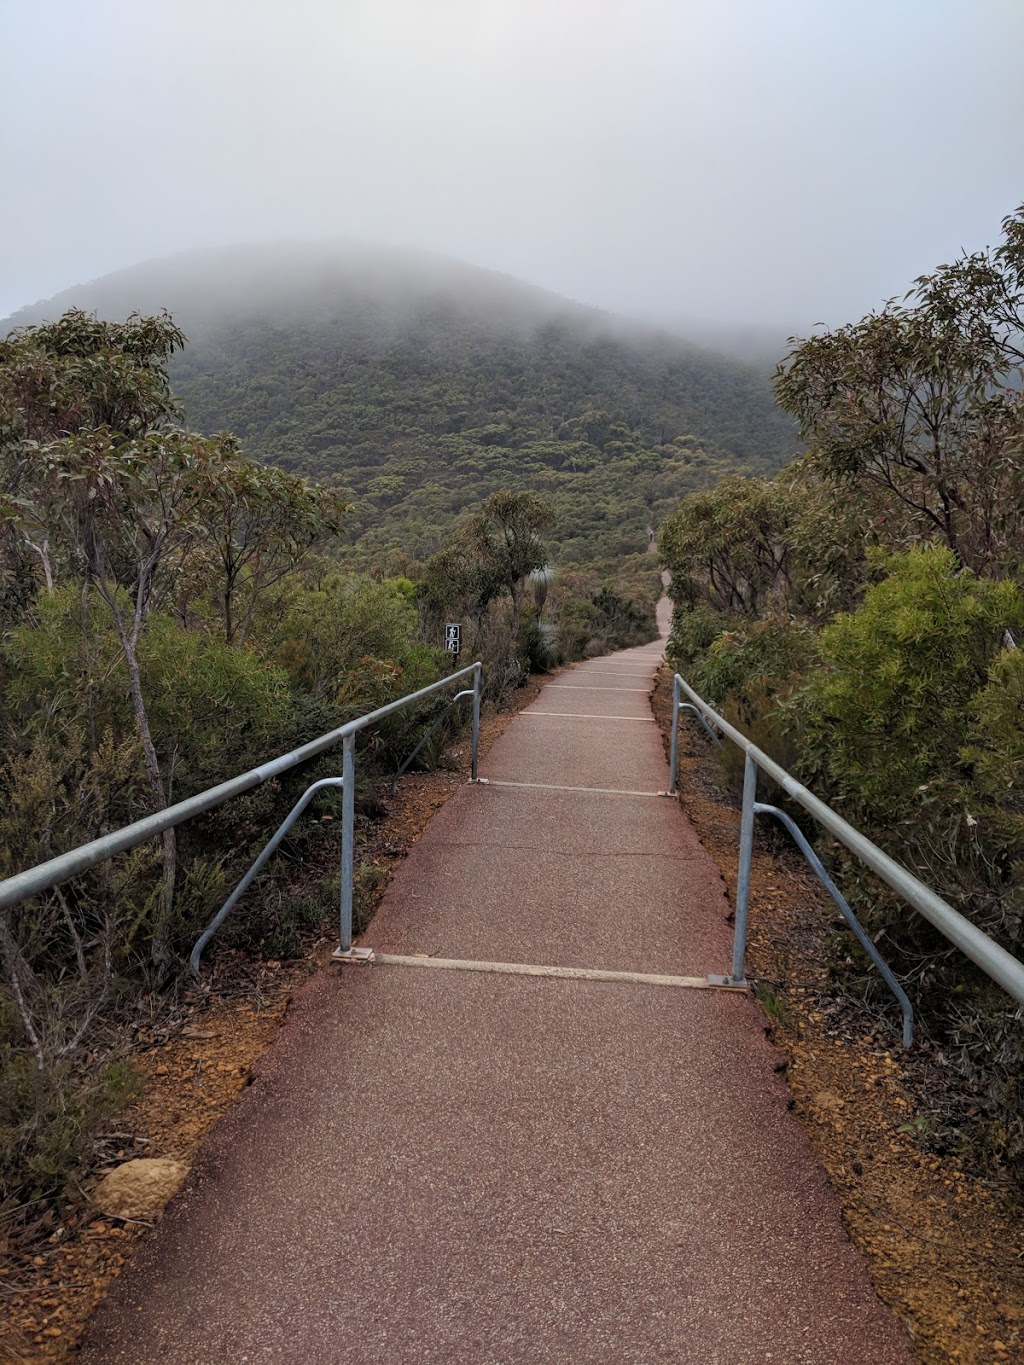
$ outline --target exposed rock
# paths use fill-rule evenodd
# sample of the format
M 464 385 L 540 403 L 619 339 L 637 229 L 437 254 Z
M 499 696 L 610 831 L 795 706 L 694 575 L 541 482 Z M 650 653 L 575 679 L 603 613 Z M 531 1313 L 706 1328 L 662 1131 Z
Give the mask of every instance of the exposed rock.
M 170 1159 L 140 1158 L 127 1161 L 102 1179 L 92 1193 L 92 1200 L 103 1213 L 113 1217 L 150 1219 L 158 1216 L 182 1184 L 189 1169 L 185 1163 Z

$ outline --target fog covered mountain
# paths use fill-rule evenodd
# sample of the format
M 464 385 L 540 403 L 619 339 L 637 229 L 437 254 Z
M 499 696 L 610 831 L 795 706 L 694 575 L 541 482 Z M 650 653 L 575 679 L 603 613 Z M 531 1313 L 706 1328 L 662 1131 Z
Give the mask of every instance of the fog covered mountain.
M 248 246 L 188 253 L 122 270 L 20 311 L 5 326 L 27 325 L 76 306 L 113 318 L 168 309 L 190 341 L 171 370 L 186 422 L 202 430 L 232 429 L 252 457 L 295 469 L 345 488 L 355 505 L 349 539 L 353 556 L 365 562 L 394 552 L 417 558 L 431 552 L 456 516 L 500 484 L 529 487 L 551 498 L 560 516 L 553 537 L 564 560 L 589 561 L 642 548 L 646 525 L 657 520 L 685 493 L 731 471 L 774 471 L 794 453 L 797 438 L 789 421 L 773 404 L 766 368 L 746 365 L 669 333 L 613 317 L 500 274 L 425 253 L 342 242 Z

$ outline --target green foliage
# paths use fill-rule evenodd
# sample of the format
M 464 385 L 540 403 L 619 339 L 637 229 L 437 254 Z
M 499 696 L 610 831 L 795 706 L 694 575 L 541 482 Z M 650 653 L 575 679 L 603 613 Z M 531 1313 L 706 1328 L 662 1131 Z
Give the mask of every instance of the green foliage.
M 793 770 L 801 749 L 793 734 L 792 722 L 779 704 L 787 702 L 819 665 L 818 640 L 811 626 L 785 617 L 770 617 L 756 622 L 738 621 L 733 629 L 722 629 L 723 618 L 704 606 L 688 611 L 676 611 L 668 658 L 706 700 L 716 703 L 724 717 L 783 767 Z M 742 789 L 744 756 L 736 746 L 725 742 L 717 754 L 727 785 L 736 793 Z M 794 817 L 801 818 L 774 783 L 763 777 L 760 799 L 785 807 Z
M 354 715 L 375 707 L 397 695 L 425 685 L 444 672 L 442 652 L 423 645 L 418 638 L 416 607 L 401 579 L 379 582 L 354 575 L 335 572 L 311 590 L 292 579 L 272 619 L 260 624 L 260 645 L 280 661 L 288 671 L 294 684 L 318 698 L 331 700 Z M 375 682 L 374 662 L 386 666 Z
M 333 484 L 354 508 L 345 529 L 353 569 L 376 568 L 394 551 L 424 561 L 436 552 L 457 520 L 503 486 L 531 491 L 553 503 L 557 520 L 549 542 L 553 561 L 567 568 L 644 548 L 648 523 L 658 524 L 681 496 L 710 485 L 723 473 L 761 473 L 779 468 L 796 447 L 793 425 L 777 408 L 763 374 L 666 334 L 621 323 L 489 272 L 395 252 L 309 248 L 303 257 L 293 248 L 219 252 L 138 270 L 93 286 L 87 297 L 104 315 L 119 316 L 126 307 L 168 305 L 191 339 L 170 370 L 188 425 L 205 432 L 234 431 L 250 459 Z
M 530 643 L 524 643 L 523 627 L 530 625 L 535 609 L 530 600 L 531 577 L 543 569 L 548 555 L 539 534 L 551 525 L 552 510 L 545 501 L 525 491 L 501 490 L 486 498 L 478 511 L 458 524 L 441 550 L 426 563 L 418 597 L 426 635 L 439 639 L 444 620 L 464 621 L 469 628 L 463 643 L 465 650 L 483 662 L 492 695 L 499 696 L 520 682 L 529 663 Z M 535 631 L 531 638 L 535 646 L 541 635 Z
M 286 673 L 246 651 L 185 628 L 162 614 L 155 614 L 139 647 L 139 661 L 154 745 L 179 799 L 222 778 L 224 774 L 248 766 L 251 754 L 275 749 L 286 732 L 291 696 Z M 130 735 L 132 719 L 125 664 L 113 622 L 89 589 L 70 585 L 40 599 L 32 616 L 12 632 L 3 651 L 10 711 L 27 733 L 59 714 L 64 725 L 74 720 L 94 735 Z
M 183 334 L 166 313 L 154 318 L 132 313 L 125 322 L 104 322 L 77 309 L 68 310 L 56 322 L 14 330 L 0 341 L 0 443 L 5 446 L 25 441 L 42 442 L 76 431 L 106 428 L 132 435 L 143 433 L 176 411 L 166 371 L 166 361 L 185 344 Z
M 820 722 L 821 775 L 845 809 L 870 812 L 874 824 L 898 823 L 920 804 L 921 789 L 947 772 L 958 751 L 954 736 L 964 733 L 974 695 L 982 687 L 1005 630 L 1024 621 L 1024 603 L 1015 584 L 980 579 L 958 567 L 951 550 L 927 545 L 888 560 L 888 577 L 866 591 L 862 606 L 854 613 L 840 616 L 821 633 L 820 648 L 826 667 L 815 678 L 811 692 Z
M 689 496 L 663 525 L 659 539 L 660 555 L 672 574 L 672 595 L 677 601 L 691 604 L 701 600 L 722 613 L 755 616 L 791 587 L 792 542 L 789 532 L 796 513 L 789 486 L 782 481 L 730 477 L 722 479 L 711 491 Z
M 966 255 L 918 280 L 902 305 L 893 302 L 857 323 L 801 342 L 777 373 L 776 392 L 781 406 L 798 420 L 823 475 L 839 487 L 882 490 L 911 538 L 937 537 L 967 565 L 985 573 L 1014 575 L 1024 566 L 1024 470 L 1024 408 L 1020 397 L 1024 374 L 1024 285 L 1019 256 L 1024 213 L 1023 205 L 1003 223 L 1004 243 L 999 249 Z
M 725 614 L 702 603 L 689 607 L 678 603 L 673 614 L 672 626 L 666 651 L 668 661 L 674 669 L 692 682 L 694 677 L 693 665 L 699 662 L 716 639 L 727 626 L 730 618 Z
M 222 608 L 226 641 L 244 643 L 260 596 L 302 562 L 311 550 L 340 532 L 345 513 L 350 510 L 339 497 L 301 478 L 272 467 L 264 467 L 236 458 L 217 471 L 205 491 L 202 511 L 206 532 L 204 548 L 217 567 L 217 595 Z
M 133 313 L 124 324 L 102 322 L 74 309 L 54 323 L 14 331 L 0 341 L 0 630 L 17 621 L 32 602 L 40 576 L 49 584 L 76 553 L 57 532 L 38 496 L 41 470 L 50 446 L 81 432 L 118 431 L 124 440 L 137 440 L 175 413 L 165 368 L 168 357 L 183 344 L 183 335 L 167 316 L 144 319 Z M 66 481 L 61 491 L 65 498 L 74 491 Z
M 488 496 L 466 524 L 463 536 L 482 569 L 485 579 L 495 583 L 515 600 L 522 596 L 526 577 L 545 566 L 546 551 L 539 534 L 550 527 L 554 517 L 550 504 L 530 492 L 502 489 Z
M 961 758 L 970 767 L 971 781 L 978 804 L 975 810 L 977 838 L 998 848 L 1002 856 L 1011 860 L 1015 899 L 1019 904 L 1024 888 L 1024 701 L 1024 652 L 1017 648 L 1007 648 L 998 653 L 990 666 L 986 683 L 973 699 L 973 716 Z
M 698 688 L 709 700 L 723 702 L 731 695 L 741 698 L 750 688 L 756 688 L 770 696 L 800 680 L 814 668 L 818 661 L 818 643 L 814 631 L 803 623 L 780 617 L 763 619 L 746 627 L 720 633 L 708 648 L 698 674 Z
M 17 1031 L 2 1019 L 3 1001 L 0 997 L 0 1227 L 16 1216 L 21 1206 L 62 1200 L 72 1179 L 88 1167 L 96 1131 L 120 1111 L 138 1090 L 137 1077 L 130 1067 L 117 1059 L 95 1066 L 86 1074 L 66 1057 L 41 1073 L 12 1041 Z

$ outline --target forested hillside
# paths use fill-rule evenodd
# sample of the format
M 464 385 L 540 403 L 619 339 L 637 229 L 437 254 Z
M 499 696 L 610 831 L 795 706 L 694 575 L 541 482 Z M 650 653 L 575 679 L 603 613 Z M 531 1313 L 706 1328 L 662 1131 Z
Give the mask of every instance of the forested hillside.
M 499 487 L 525 487 L 548 498 L 557 515 L 548 540 L 561 563 L 593 563 L 644 548 L 648 523 L 658 524 L 683 494 L 710 486 L 725 473 L 773 473 L 796 451 L 796 427 L 776 406 L 764 374 L 664 333 L 640 329 L 495 273 L 421 254 L 346 246 L 290 246 L 200 252 L 120 272 L 19 313 L 14 324 L 50 319 L 75 304 L 111 319 L 168 308 L 190 341 L 171 366 L 171 379 L 191 429 L 235 432 L 248 456 L 334 485 L 354 506 L 343 537 L 356 564 L 425 559 L 436 550 L 455 519 Z

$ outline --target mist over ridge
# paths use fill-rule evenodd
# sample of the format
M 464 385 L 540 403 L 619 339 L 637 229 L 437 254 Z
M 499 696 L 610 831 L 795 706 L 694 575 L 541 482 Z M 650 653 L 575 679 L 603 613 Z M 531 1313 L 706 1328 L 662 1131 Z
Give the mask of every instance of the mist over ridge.
M 33 324 L 77 306 L 111 319 L 168 309 L 189 340 L 169 369 L 187 423 L 200 432 L 233 431 L 249 457 L 315 478 L 343 491 L 352 503 L 346 553 L 360 565 L 423 559 L 434 552 L 453 523 L 499 486 L 527 487 L 549 499 L 557 514 L 551 549 L 562 562 L 591 563 L 645 551 L 648 533 L 687 491 L 709 486 L 726 473 L 771 473 L 797 449 L 796 429 L 774 404 L 767 369 L 751 367 L 660 329 L 604 313 L 500 273 L 425 252 L 348 242 L 252 245 L 178 254 L 77 286 L 15 315 L 9 325 Z
M 333 239 L 251 242 L 179 252 L 169 256 L 142 261 L 91 280 L 79 282 L 46 299 L 25 305 L 0 323 L 0 330 L 51 320 L 69 307 L 77 307 L 111 320 L 131 313 L 169 311 L 188 336 L 239 318 L 266 315 L 284 320 L 333 316 L 371 302 L 381 318 L 399 324 L 426 305 L 476 315 L 496 326 L 529 331 L 559 319 L 583 333 L 604 334 L 650 345 L 657 337 L 671 344 L 709 350 L 758 367 L 777 362 L 783 351 L 787 329 L 756 325 L 728 324 L 684 316 L 655 321 L 614 313 L 562 295 L 512 275 L 429 250 L 342 237 Z

